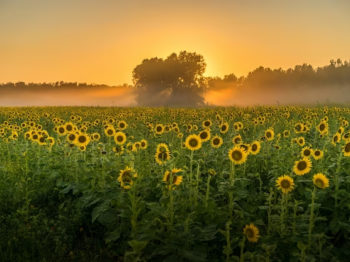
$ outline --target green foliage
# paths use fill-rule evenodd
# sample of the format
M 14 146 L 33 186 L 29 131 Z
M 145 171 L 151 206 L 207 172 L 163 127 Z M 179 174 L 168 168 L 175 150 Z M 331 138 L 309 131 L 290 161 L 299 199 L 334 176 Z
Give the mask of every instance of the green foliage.
M 322 107 L 305 108 L 299 107 L 210 108 L 196 109 L 108 108 L 61 108 L 0 108 L 0 261 L 7 261 L 300 261 L 346 261 L 350 254 L 350 177 L 350 161 L 343 151 L 345 139 L 333 144 L 332 137 L 343 126 L 342 136 L 349 132 L 350 109 L 345 107 L 332 108 Z M 71 121 L 82 132 L 90 135 L 97 132 L 101 135 L 100 140 L 91 140 L 84 151 L 68 143 L 65 136 L 58 135 L 53 128 L 63 123 L 53 123 L 53 118 L 60 118 L 65 123 Z M 188 134 L 198 134 L 202 129 L 202 122 L 208 119 L 212 120 L 211 135 L 219 134 L 225 143 L 219 148 L 211 147 L 210 140 L 203 143 L 200 149 L 191 153 L 183 144 Z M 132 145 L 144 139 L 149 143 L 146 149 L 128 148 L 125 143 L 122 154 L 117 154 L 112 150 L 116 145 L 112 137 L 105 136 L 104 129 L 109 122 L 117 130 L 119 120 L 124 120 L 129 126 L 123 130 Z M 232 165 L 227 152 L 233 147 L 232 138 L 240 134 L 245 145 L 257 140 L 261 142 L 261 151 L 255 155 L 250 153 L 246 162 L 239 165 Z M 300 151 L 305 146 L 324 151 L 324 157 L 318 160 L 311 158 L 312 166 L 310 173 L 298 177 L 293 171 L 294 162 L 301 159 Z M 24 134 L 29 130 L 46 130 L 56 141 L 52 147 L 46 142 L 42 145 L 32 139 L 25 139 Z M 295 188 L 284 197 L 276 185 L 276 179 L 286 173 L 294 179 Z M 127 165 L 137 172 L 129 189 L 123 188 L 117 178 Z M 155 160 L 156 147 L 161 143 L 166 143 L 170 151 L 170 160 L 160 166 Z M 163 181 L 164 173 L 175 168 L 182 169 L 177 175 L 182 176 L 183 180 L 175 186 Z M 253 223 L 259 230 L 260 236 L 256 242 L 251 242 L 243 233 L 243 227 Z M 315 173 L 324 173 L 329 179 L 329 187 L 324 189 L 315 188 L 312 179 Z M 329 131 L 321 136 L 316 126 L 328 115 Z M 272 127 L 276 137 L 271 141 L 266 141 L 265 131 Z M 169 129 L 161 134 L 154 133 L 155 124 L 162 124 Z M 225 122 L 229 123 L 229 132 L 220 133 L 220 125 Z M 307 128 L 301 133 L 297 133 L 294 126 L 300 122 Z M 302 135 L 307 143 L 302 147 L 293 141 Z M 29 124 L 32 120 L 36 127 L 20 127 L 22 123 Z M 234 124 L 241 121 L 243 127 L 235 131 Z M 283 130 L 290 130 L 290 136 L 284 137 Z M 71 120 L 71 116 L 80 116 L 81 120 Z M 15 131 L 19 137 L 12 137 Z

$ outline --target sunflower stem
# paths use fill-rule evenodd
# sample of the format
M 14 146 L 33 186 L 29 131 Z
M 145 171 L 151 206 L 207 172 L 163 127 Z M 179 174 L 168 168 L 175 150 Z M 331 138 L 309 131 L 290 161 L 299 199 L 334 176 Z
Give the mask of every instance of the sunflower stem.
M 190 157 L 190 174 L 189 178 L 190 194 L 190 203 L 193 204 L 193 186 L 192 182 L 193 172 L 193 152 L 195 152 L 191 150 Z
M 284 193 L 282 193 L 281 208 L 281 212 L 280 223 L 281 223 L 280 225 L 281 235 L 284 235 L 285 227 L 285 210 L 286 194 Z
M 296 199 L 294 203 L 293 214 L 293 221 L 292 230 L 294 236 L 296 233 L 296 225 L 297 211 L 299 203 Z
M 235 167 L 233 162 L 231 162 L 231 166 L 230 179 L 230 189 L 228 193 L 229 195 L 229 216 L 231 220 L 233 216 L 233 208 L 234 204 L 233 197 L 233 189 L 234 183 L 235 171 Z
M 243 238 L 240 244 L 240 260 L 238 261 L 243 262 L 244 262 L 244 255 L 245 239 L 246 239 L 244 235 Z
M 197 205 L 198 199 L 199 183 L 199 176 L 200 172 L 199 170 L 200 166 L 198 162 L 197 164 L 196 180 L 196 181 L 195 194 L 194 199 L 195 197 L 195 208 Z
M 268 212 L 267 210 L 268 214 L 267 213 L 268 217 L 268 221 L 267 230 L 267 235 L 269 235 L 271 231 L 271 225 L 272 221 L 271 223 L 272 206 L 273 191 L 271 187 L 270 190 L 270 192 L 268 198 Z
M 229 262 L 230 260 L 230 256 L 232 253 L 231 245 L 230 232 L 230 228 L 231 222 L 230 220 L 226 222 L 226 229 L 225 233 L 226 239 L 226 246 L 224 248 L 223 252 L 226 256 L 226 262 Z
M 173 179 L 173 174 L 174 173 L 170 172 L 170 177 L 169 181 L 170 181 L 168 188 L 169 196 L 169 207 L 170 223 L 170 227 L 172 227 L 174 219 L 174 208 L 173 191 L 173 187 L 172 183 Z
M 337 161 L 337 168 L 335 173 L 335 177 L 334 181 L 335 185 L 335 194 L 334 192 L 335 207 L 336 213 L 337 211 L 338 203 L 338 199 L 339 183 L 339 175 L 341 167 L 342 153 L 342 151 L 340 151 Z
M 209 174 L 207 181 L 206 195 L 205 202 L 205 208 L 209 207 L 208 206 L 208 202 L 210 193 L 210 187 L 211 175 Z
M 311 205 L 310 216 L 309 220 L 308 237 L 308 248 L 310 248 L 311 242 L 311 236 L 314 224 L 314 206 L 316 195 L 316 189 L 315 185 L 312 192 Z

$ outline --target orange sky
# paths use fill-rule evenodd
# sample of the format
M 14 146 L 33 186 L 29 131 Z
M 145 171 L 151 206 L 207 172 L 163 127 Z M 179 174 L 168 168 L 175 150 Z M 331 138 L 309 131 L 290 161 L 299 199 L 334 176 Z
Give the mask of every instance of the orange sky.
M 62 0 L 58 1 L 36 0 L 0 0 L 0 82 L 15 81 L 37 82 L 70 81 L 101 83 L 114 85 L 132 82 L 132 70 L 142 59 L 156 56 L 163 57 L 181 50 L 194 51 L 203 55 L 208 65 L 206 75 L 221 76 L 231 73 L 242 75 L 259 66 L 279 67 L 286 68 L 305 62 L 318 66 L 325 65 L 332 58 L 350 59 L 350 36 L 349 32 L 350 18 L 350 1 L 342 0 L 298 0 L 290 1 L 264 0 L 217 0 L 186 1 L 136 0 L 125 1 L 109 0 Z

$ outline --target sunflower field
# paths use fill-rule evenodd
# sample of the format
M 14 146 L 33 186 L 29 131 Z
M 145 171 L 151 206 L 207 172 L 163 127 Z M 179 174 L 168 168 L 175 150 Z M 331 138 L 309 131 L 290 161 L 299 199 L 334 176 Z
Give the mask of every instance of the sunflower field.
M 272 107 L 249 107 L 245 108 L 227 107 L 190 109 L 174 108 L 30 107 L 23 108 L 0 108 L 0 261 L 212 261 L 348 261 L 350 256 L 350 107 L 325 107 L 276 106 Z

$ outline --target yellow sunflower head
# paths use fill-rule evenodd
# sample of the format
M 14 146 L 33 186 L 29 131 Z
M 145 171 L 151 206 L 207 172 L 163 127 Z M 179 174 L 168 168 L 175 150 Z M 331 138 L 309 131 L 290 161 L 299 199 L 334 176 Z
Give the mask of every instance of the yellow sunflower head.
M 200 137 L 198 135 L 192 134 L 187 137 L 185 141 L 185 147 L 190 150 L 193 151 L 200 149 L 202 145 L 202 141 Z
M 256 140 L 257 141 L 252 142 L 250 146 L 250 153 L 254 155 L 257 155 L 260 151 L 261 147 L 261 143 L 260 142 Z
M 312 155 L 315 160 L 318 160 L 322 158 L 323 156 L 323 151 L 319 149 L 315 149 L 314 151 L 313 149 Z
M 113 126 L 112 125 L 108 125 L 108 127 L 107 125 L 104 131 L 106 135 L 106 136 L 111 137 L 115 135 L 115 130 Z
M 271 127 L 269 130 L 268 128 L 265 132 L 265 137 L 267 141 L 270 141 L 274 139 L 274 131 Z
M 300 137 L 296 138 L 296 141 L 299 146 L 304 146 L 305 144 L 305 138 L 303 137 Z
M 208 128 L 212 125 L 212 121 L 208 119 L 208 120 L 203 121 L 202 124 L 203 128 Z
M 341 138 L 341 135 L 338 133 L 337 133 L 333 136 L 332 140 L 332 144 L 335 145 L 340 142 Z
M 223 134 L 227 133 L 229 129 L 229 124 L 226 122 L 220 125 L 220 132 Z
M 344 146 L 343 148 L 344 156 L 349 157 L 350 157 L 350 141 L 347 141 L 347 142 Z
M 209 140 L 211 136 L 210 131 L 208 130 L 204 130 L 200 132 L 199 135 L 199 136 L 203 143 L 204 142 L 205 142 Z
M 303 175 L 309 173 L 311 171 L 312 163 L 309 158 L 305 157 L 302 159 L 297 161 L 296 160 L 294 164 L 293 171 L 296 175 Z
M 228 154 L 230 159 L 234 164 L 238 165 L 244 163 L 247 159 L 247 153 L 244 149 L 239 146 L 235 146 L 230 150 Z
M 313 150 L 309 147 L 304 147 L 301 152 L 301 157 L 311 157 L 312 153 L 313 155 Z
M 163 151 L 159 151 L 157 150 L 155 154 L 155 158 L 156 162 L 160 165 L 162 165 L 166 163 L 171 158 L 169 150 Z
M 214 148 L 218 148 L 223 144 L 223 140 L 220 136 L 216 135 L 212 138 L 211 142 L 211 146 Z
M 122 121 L 119 121 L 117 125 L 119 130 L 125 130 L 126 129 L 128 125 L 127 124 L 124 120 L 120 120 Z
M 80 147 L 82 146 L 86 146 L 85 147 L 89 144 L 90 140 L 90 136 L 86 135 L 88 134 L 83 133 L 79 133 L 76 137 L 75 142 L 76 145 Z
M 154 130 L 157 135 L 161 135 L 164 131 L 164 126 L 161 124 L 157 124 L 154 129 Z
M 329 180 L 325 175 L 321 173 L 318 173 L 313 176 L 313 182 L 315 186 L 321 189 L 323 189 L 329 187 Z
M 277 188 L 281 190 L 282 192 L 282 193 L 286 194 L 290 192 L 294 189 L 294 179 L 287 175 L 284 175 L 277 178 L 276 183 Z
M 259 238 L 260 237 L 258 228 L 253 224 L 249 224 L 244 227 L 243 232 L 249 242 L 257 242 Z
M 183 179 L 183 176 L 180 176 L 176 174 L 183 171 L 182 169 L 177 169 L 175 168 L 170 171 L 165 171 L 163 178 L 163 182 L 167 183 L 170 189 L 171 188 L 174 186 L 178 186 L 182 183 Z
M 232 142 L 235 144 L 241 144 L 243 142 L 242 139 L 241 135 L 239 134 L 237 135 L 232 138 Z
M 119 175 L 118 180 L 119 181 L 122 188 L 126 189 L 130 189 L 134 182 L 133 180 L 137 177 L 137 174 L 135 170 L 134 169 L 127 166 L 125 169 L 121 170 L 120 171 Z
M 147 150 L 148 144 L 147 140 L 143 139 L 140 141 L 141 147 L 141 149 L 145 150 L 146 148 Z
M 121 131 L 117 131 L 119 132 L 116 132 L 114 136 L 114 140 L 117 145 L 121 145 L 125 144 L 126 140 L 127 140 L 126 137 L 125 133 Z

